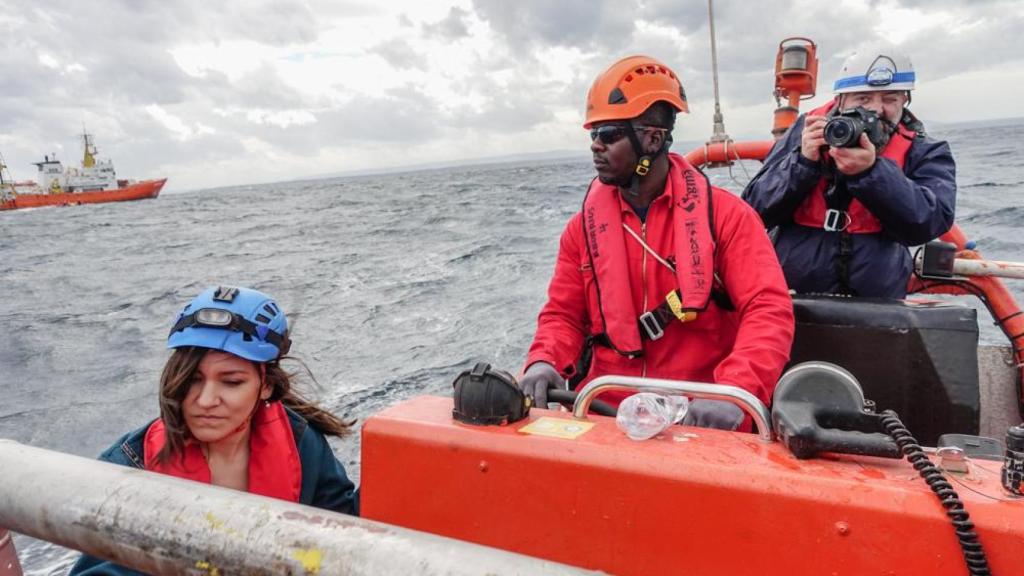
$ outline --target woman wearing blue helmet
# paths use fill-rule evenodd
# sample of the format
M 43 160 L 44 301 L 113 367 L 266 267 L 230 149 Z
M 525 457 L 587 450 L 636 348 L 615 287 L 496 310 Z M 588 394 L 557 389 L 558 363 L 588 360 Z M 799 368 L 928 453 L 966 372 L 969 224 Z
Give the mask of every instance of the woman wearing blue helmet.
M 125 436 L 100 456 L 102 460 L 349 514 L 358 514 L 358 493 L 323 435 L 343 436 L 349 431 L 345 422 L 301 397 L 292 388 L 291 376 L 280 367 L 280 361 L 291 347 L 287 319 L 277 303 L 267 295 L 249 288 L 209 287 L 182 310 L 171 329 L 167 347 L 174 350 L 164 368 L 160 382 L 160 418 Z M 132 574 L 136 572 L 84 555 L 72 569 L 71 574 Z

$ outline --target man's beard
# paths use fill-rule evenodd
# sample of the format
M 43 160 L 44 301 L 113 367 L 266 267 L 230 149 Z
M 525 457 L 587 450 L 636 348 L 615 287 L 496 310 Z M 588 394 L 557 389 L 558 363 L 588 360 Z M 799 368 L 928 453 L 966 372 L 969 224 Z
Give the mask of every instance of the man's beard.
M 883 129 L 879 138 L 879 142 L 872 142 L 877 151 L 881 151 L 887 144 L 898 127 L 883 116 L 879 116 L 879 120 Z
M 618 176 L 614 177 L 598 176 L 599 181 L 603 184 L 608 185 L 613 185 L 618 187 L 627 189 L 631 186 L 632 180 L 632 175 L 626 176 Z

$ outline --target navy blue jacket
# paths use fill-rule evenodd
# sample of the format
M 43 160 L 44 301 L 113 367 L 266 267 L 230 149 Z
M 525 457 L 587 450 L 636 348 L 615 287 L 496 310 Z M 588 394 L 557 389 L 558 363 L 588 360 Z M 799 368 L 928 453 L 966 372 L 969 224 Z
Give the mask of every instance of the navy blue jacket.
M 286 408 L 294 437 L 296 441 L 302 469 L 302 484 L 300 494 L 300 503 L 328 510 L 355 515 L 359 513 L 358 491 L 348 477 L 342 465 L 336 458 L 324 435 L 314 428 L 301 416 Z M 118 439 L 116 443 L 100 455 L 99 460 L 144 469 L 144 436 L 152 422 Z M 69 575 L 97 576 L 102 575 L 138 575 L 142 573 L 84 554 L 70 571 Z
M 912 269 L 912 260 L 907 247 L 924 244 L 949 230 L 953 224 L 956 198 L 955 165 L 948 143 L 927 137 L 919 131 L 910 148 L 902 172 L 893 161 L 880 157 L 869 170 L 847 179 L 847 189 L 882 223 L 883 231 L 875 234 L 852 234 L 852 254 L 849 266 L 849 285 L 857 296 L 903 299 Z M 760 215 L 768 229 L 777 228 L 773 233 L 776 250 L 789 287 L 799 293 L 839 293 L 841 288 L 835 264 L 840 234 L 794 224 L 793 213 L 823 176 L 820 164 L 809 160 L 801 154 L 801 138 L 804 122 L 803 114 L 773 147 L 760 170 L 743 191 L 743 197 Z

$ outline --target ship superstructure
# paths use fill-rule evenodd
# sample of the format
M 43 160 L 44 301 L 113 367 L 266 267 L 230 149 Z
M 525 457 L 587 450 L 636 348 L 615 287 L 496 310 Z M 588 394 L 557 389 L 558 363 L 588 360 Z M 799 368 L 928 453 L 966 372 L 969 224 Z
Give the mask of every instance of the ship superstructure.
M 80 192 L 104 190 L 111 190 L 119 187 L 114 167 L 111 160 L 97 160 L 97 151 L 92 134 L 82 131 L 83 156 L 80 168 L 69 167 L 65 170 L 56 156 L 45 156 L 44 161 L 35 163 L 38 169 L 37 178 L 38 185 L 44 190 L 55 191 L 59 189 L 64 192 Z
M 36 182 L 14 182 L 7 171 L 2 158 L 0 159 L 0 210 L 59 205 L 68 205 L 136 200 L 156 197 L 165 183 L 165 179 L 136 182 L 125 179 L 118 179 L 112 161 L 97 159 L 97 150 L 92 135 L 83 129 L 82 136 L 83 154 L 80 167 L 64 167 L 55 154 L 45 155 L 43 161 L 33 163 L 37 168 Z

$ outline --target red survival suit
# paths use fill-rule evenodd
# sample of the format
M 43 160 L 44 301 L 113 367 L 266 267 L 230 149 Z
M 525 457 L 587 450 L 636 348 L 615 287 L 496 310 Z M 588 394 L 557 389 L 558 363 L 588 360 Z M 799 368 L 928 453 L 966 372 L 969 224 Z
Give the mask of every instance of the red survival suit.
M 563 376 L 572 377 L 586 337 L 605 333 L 613 346 L 596 345 L 589 373 L 577 388 L 595 377 L 608 374 L 687 380 L 735 385 L 752 393 L 767 404 L 790 353 L 794 330 L 792 304 L 778 260 L 758 215 L 736 195 L 709 185 L 705 176 L 679 155 L 669 154 L 671 165 L 664 193 L 652 201 L 643 224 L 615 186 L 593 181 L 582 211 L 571 218 L 561 236 L 558 259 L 525 366 L 541 361 L 551 363 Z M 682 296 L 682 309 L 701 310 L 694 321 L 670 321 L 659 340 L 644 339 L 636 318 L 664 301 L 667 294 L 678 289 Z M 727 311 L 711 300 L 709 274 L 717 275 L 735 310 Z M 659 255 L 677 268 L 675 273 L 652 256 L 623 230 L 613 234 L 619 218 Z M 628 394 L 612 392 L 601 396 L 616 403 Z M 598 255 L 587 249 L 591 242 L 598 246 Z M 628 286 L 622 282 L 622 274 L 628 275 Z

